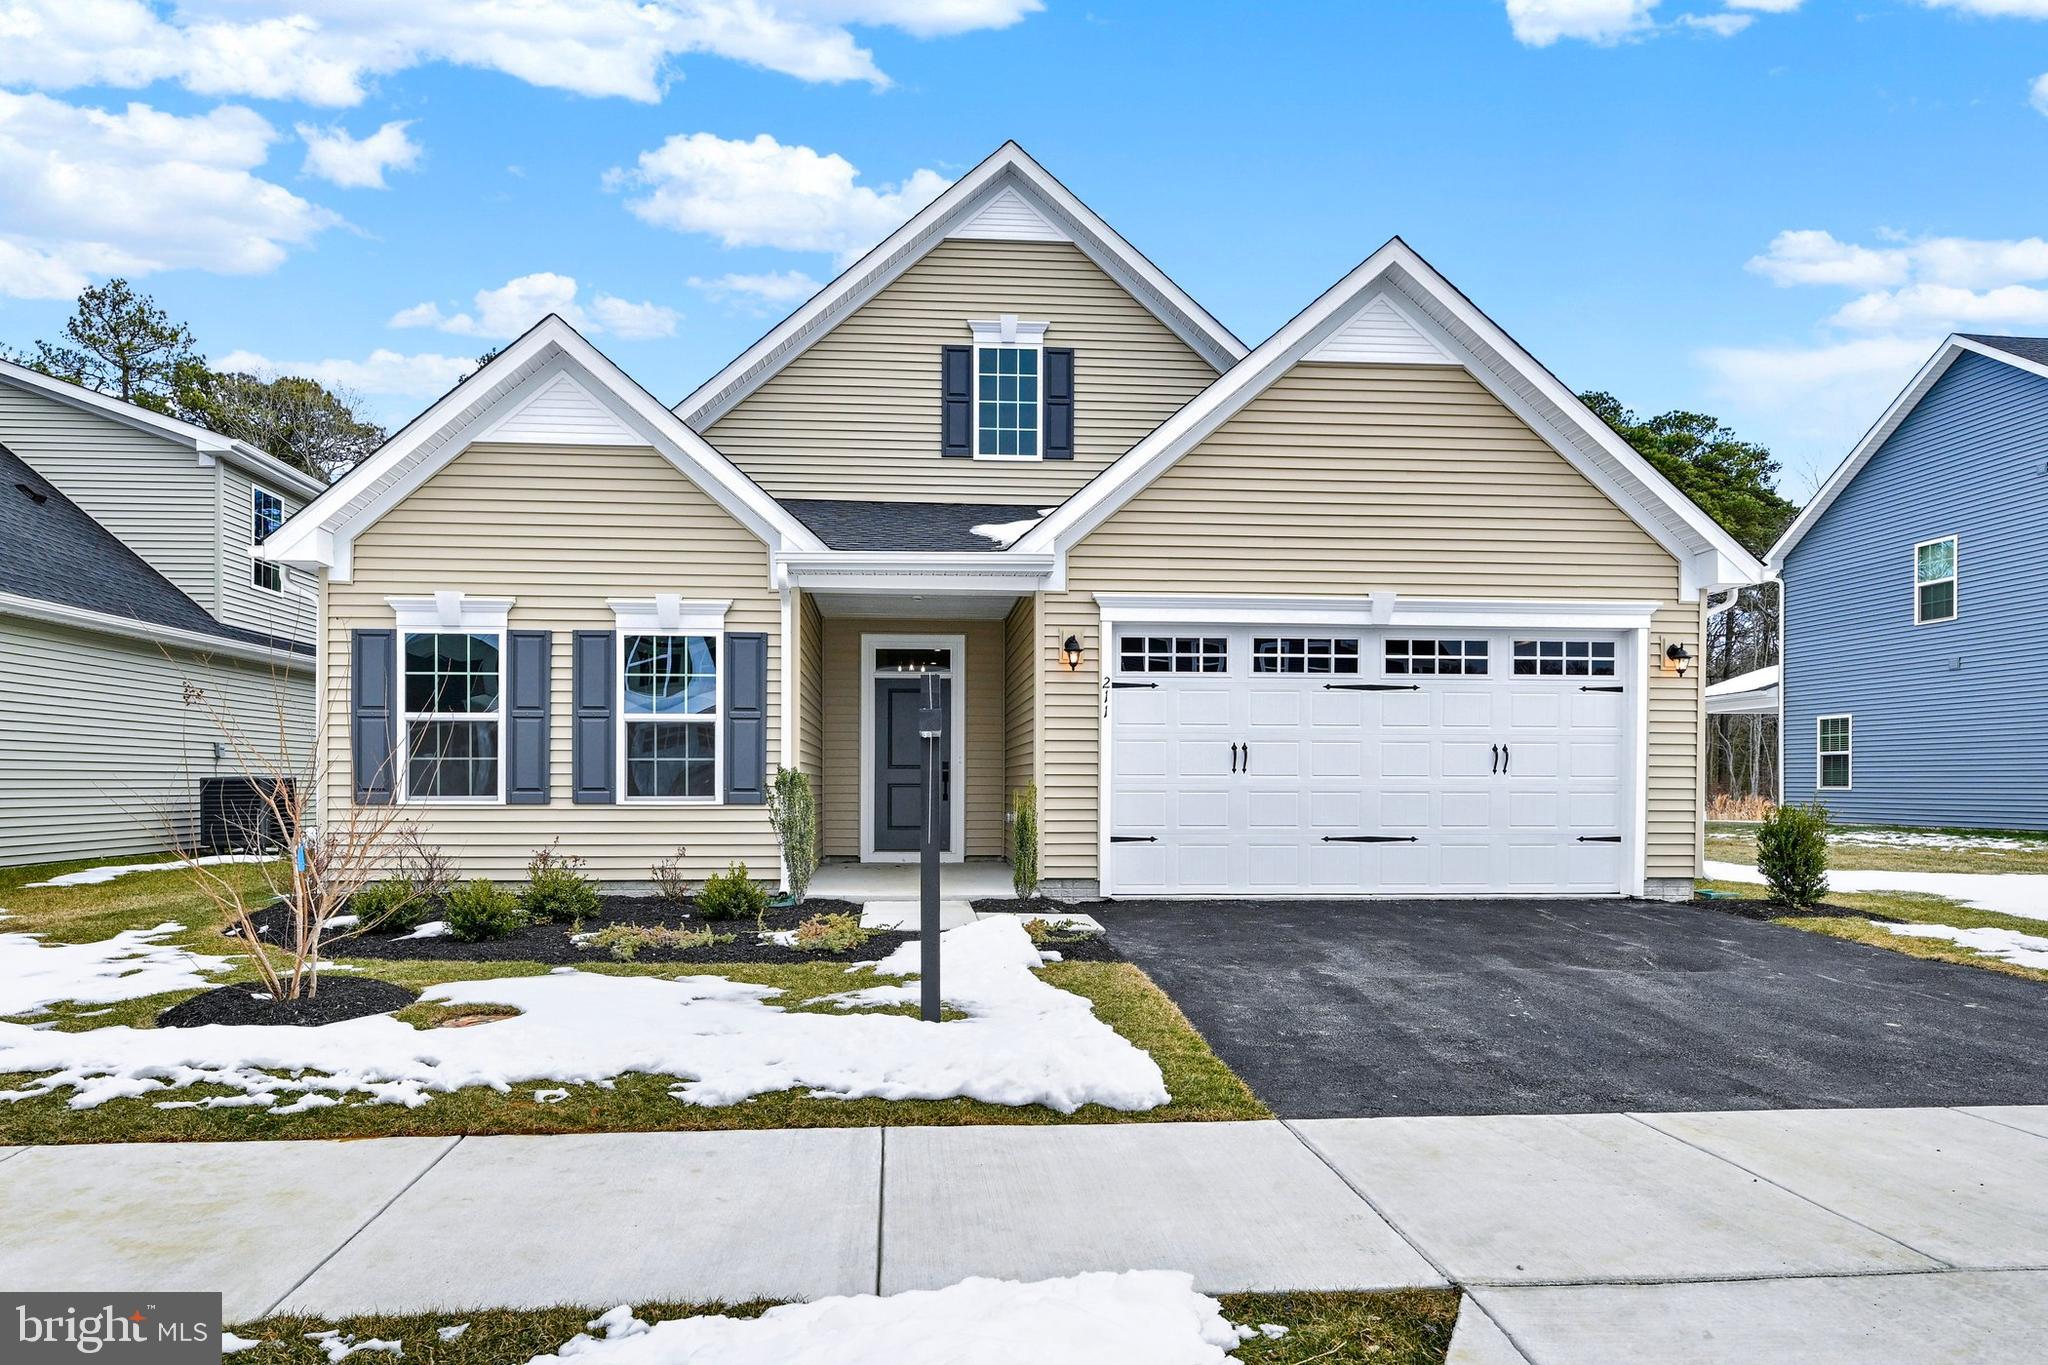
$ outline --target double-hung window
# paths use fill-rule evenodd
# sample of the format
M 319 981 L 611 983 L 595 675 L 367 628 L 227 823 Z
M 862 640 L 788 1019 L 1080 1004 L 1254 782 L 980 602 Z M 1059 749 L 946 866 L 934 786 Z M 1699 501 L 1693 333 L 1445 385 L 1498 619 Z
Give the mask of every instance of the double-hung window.
M 1914 549 L 1916 583 L 1915 596 L 1915 624 L 1927 624 L 1956 619 L 1958 609 L 1958 543 L 1956 537 L 1951 536 L 1918 544 Z
M 721 715 L 719 677 L 720 636 L 714 633 L 621 632 L 621 734 L 624 797 L 629 800 L 715 801 L 718 793 L 718 752 Z
M 974 336 L 974 453 L 977 459 L 1039 459 L 1043 453 L 1043 337 L 1047 323 L 1019 322 L 1013 315 L 995 321 L 970 323 Z
M 502 800 L 503 765 L 501 761 L 502 631 L 455 630 L 405 631 L 402 650 L 406 800 Z
M 259 546 L 284 523 L 285 515 L 282 499 L 277 495 L 259 486 L 252 486 L 252 545 Z M 282 590 L 282 571 L 279 565 L 252 557 L 252 581 L 257 586 L 274 592 Z
M 1817 720 L 1817 788 L 1825 790 L 1846 790 L 1851 788 L 1852 772 L 1852 738 L 1853 718 L 1849 715 L 1820 716 Z

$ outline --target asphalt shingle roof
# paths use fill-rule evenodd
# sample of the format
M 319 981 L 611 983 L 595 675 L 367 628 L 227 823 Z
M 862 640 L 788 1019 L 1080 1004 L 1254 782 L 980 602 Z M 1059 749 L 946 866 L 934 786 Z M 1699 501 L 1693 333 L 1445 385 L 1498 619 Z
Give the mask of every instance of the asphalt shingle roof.
M 2035 363 L 2048 364 L 2048 337 L 2008 336 L 1984 334 L 1959 334 L 1967 339 L 1984 344 Z
M 0 592 L 244 643 L 310 654 L 312 647 L 275 639 L 263 633 L 222 624 L 5 446 L 0 444 Z
M 999 551 L 1006 547 L 971 530 L 976 526 L 1004 525 L 1035 519 L 1046 509 L 1035 505 L 900 502 L 811 499 L 779 499 L 780 503 L 821 538 L 830 549 L 857 551 Z

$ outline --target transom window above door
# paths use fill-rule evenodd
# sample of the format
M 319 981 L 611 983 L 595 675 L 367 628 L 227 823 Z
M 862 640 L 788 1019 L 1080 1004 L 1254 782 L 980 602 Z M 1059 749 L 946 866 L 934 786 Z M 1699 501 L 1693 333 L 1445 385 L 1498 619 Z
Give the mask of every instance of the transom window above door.
M 622 634 L 622 735 L 625 798 L 632 799 L 712 801 L 717 794 L 717 751 L 719 724 L 718 636 L 704 634 Z
M 1167 636 L 1122 636 L 1119 641 L 1119 668 L 1124 673 L 1223 673 L 1228 671 L 1228 641 L 1223 637 Z
M 874 668 L 877 673 L 911 673 L 940 672 L 950 670 L 952 666 L 952 649 L 942 647 L 877 647 L 874 652 Z
M 1252 644 L 1252 671 L 1256 674 L 1339 674 L 1354 675 L 1359 672 L 1360 651 L 1359 640 L 1354 637 L 1325 637 L 1278 636 L 1274 637 L 1254 637 Z
M 1542 639 L 1538 640 L 1516 640 L 1513 645 L 1513 672 L 1520 676 L 1611 677 L 1616 675 L 1616 644 L 1612 641 L 1575 639 Z
M 1915 624 L 1928 624 L 1952 620 L 1957 616 L 1958 560 L 1957 537 L 1950 536 L 1915 546 L 1915 573 L 1916 577 Z
M 1391 638 L 1385 641 L 1384 661 L 1386 673 L 1390 675 L 1484 675 L 1488 672 L 1489 658 L 1488 642 L 1484 640 Z

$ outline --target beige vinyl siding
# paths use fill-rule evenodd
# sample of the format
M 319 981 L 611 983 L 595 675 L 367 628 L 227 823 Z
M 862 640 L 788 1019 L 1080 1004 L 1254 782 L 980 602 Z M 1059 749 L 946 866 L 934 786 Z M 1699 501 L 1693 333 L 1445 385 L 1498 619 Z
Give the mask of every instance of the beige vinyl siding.
M 288 673 L 258 662 L 242 663 L 165 650 L 150 642 L 0 616 L 0 766 L 0 866 L 159 851 L 192 836 L 200 780 L 246 772 L 236 754 L 261 753 L 274 773 L 311 771 L 314 690 L 311 672 Z M 187 682 L 204 690 L 228 716 L 228 730 L 216 725 L 206 707 L 184 701 Z M 228 756 L 216 760 L 217 741 Z
M 1036 780 L 1038 687 L 1037 681 L 1042 665 L 1038 629 L 1039 597 L 1032 595 L 1019 598 L 1005 621 L 1007 731 L 1005 760 L 1007 788 L 1013 793 Z
M 456 856 L 464 874 L 520 880 L 531 852 L 559 835 L 565 848 L 586 858 L 593 875 L 615 882 L 645 882 L 653 860 L 687 847 L 686 873 L 697 879 L 738 858 L 761 880 L 777 876 L 778 851 L 764 806 L 583 804 L 572 802 L 571 633 L 578 629 L 616 629 L 607 597 L 644 599 L 668 591 L 693 599 L 730 601 L 727 632 L 767 632 L 767 762 L 780 762 L 780 600 L 768 586 L 765 546 L 652 448 L 473 445 L 353 542 L 353 582 L 326 584 L 327 707 L 334 722 L 327 754 L 329 801 L 351 801 L 348 743 L 350 630 L 394 626 L 386 597 L 448 590 L 515 599 L 509 627 L 552 630 L 551 803 L 536 806 L 418 804 L 409 810 L 428 838 Z
M 312 641 L 317 633 L 317 592 L 314 582 L 299 570 L 282 568 L 282 590 L 274 592 L 255 583 L 253 490 L 259 485 L 245 471 L 222 462 L 217 467 L 221 487 L 219 544 L 221 548 L 220 605 L 215 615 L 226 624 L 265 632 L 282 638 Z M 260 485 L 281 499 L 287 518 L 299 510 L 303 502 L 275 485 Z
M 1007 743 L 1005 629 L 1001 621 L 888 620 L 861 618 L 826 618 L 823 624 L 824 746 L 823 853 L 831 857 L 859 857 L 861 850 L 861 690 L 869 685 L 860 661 L 862 634 L 930 634 L 966 636 L 965 837 L 967 856 L 1000 856 L 1004 853 L 1005 771 Z
M 202 467 L 195 451 L 169 440 L 43 395 L 0 382 L 0 441 L 160 573 L 211 612 L 219 607 L 220 466 Z
M 1103 649 L 1094 592 L 1256 593 L 1356 596 L 1386 590 L 1414 597 L 1659 601 L 1651 638 L 1689 640 L 1698 656 L 1702 622 L 1698 601 L 1680 601 L 1677 560 L 1461 368 L 1301 364 L 1275 383 L 1070 551 L 1067 592 L 1047 595 L 1039 635 L 1044 650 L 1073 633 L 1084 643 L 1083 668 L 1045 670 L 1043 796 L 1047 878 L 1096 878 L 1097 746 Z M 1649 704 L 1649 877 L 1692 877 L 1699 854 L 1701 699 L 1699 679 L 1653 676 Z
M 797 765 L 809 776 L 818 816 L 821 841 L 824 816 L 824 746 L 825 742 L 823 618 L 812 594 L 798 590 L 795 616 L 798 634 L 797 654 L 798 714 Z M 822 856 L 822 841 L 816 851 Z
M 706 437 L 775 496 L 1050 505 L 1070 494 L 1213 380 L 1214 370 L 1075 246 L 1064 242 L 943 241 L 707 429 Z M 971 344 L 970 321 L 1008 314 L 1050 324 L 1044 344 L 1076 351 L 1075 458 L 1070 461 L 984 461 L 940 456 L 941 347 Z

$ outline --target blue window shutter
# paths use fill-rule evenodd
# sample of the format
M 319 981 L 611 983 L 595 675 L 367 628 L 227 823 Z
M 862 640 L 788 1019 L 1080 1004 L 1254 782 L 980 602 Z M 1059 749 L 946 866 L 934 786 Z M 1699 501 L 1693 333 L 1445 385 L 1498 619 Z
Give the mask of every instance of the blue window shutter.
M 946 346 L 942 353 L 942 454 L 948 457 L 971 457 L 974 426 L 973 413 L 973 348 L 969 346 Z
M 351 760 L 355 802 L 360 805 L 388 805 L 394 802 L 397 755 L 397 721 L 396 632 L 392 630 L 356 630 L 351 632 Z
M 550 801 L 549 726 L 551 676 L 551 631 L 508 631 L 509 673 L 507 688 L 507 804 L 546 804 Z
M 1074 459 L 1074 350 L 1049 348 L 1044 351 L 1044 459 Z
M 726 634 L 724 667 L 725 707 L 724 802 L 736 805 L 765 804 L 766 678 L 767 635 L 763 633 Z
M 573 800 L 579 804 L 614 804 L 615 710 L 615 632 L 578 630 L 573 635 L 572 672 L 572 740 Z

